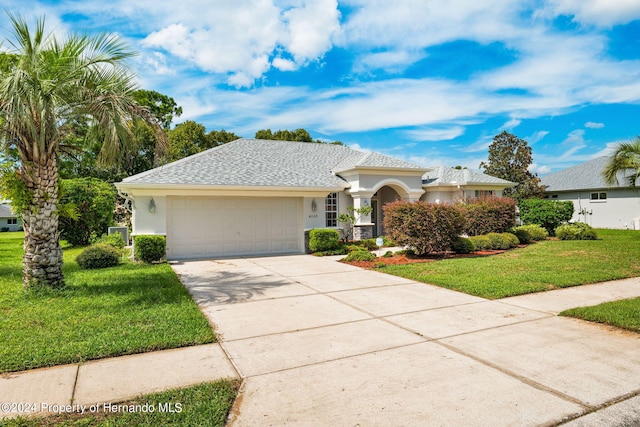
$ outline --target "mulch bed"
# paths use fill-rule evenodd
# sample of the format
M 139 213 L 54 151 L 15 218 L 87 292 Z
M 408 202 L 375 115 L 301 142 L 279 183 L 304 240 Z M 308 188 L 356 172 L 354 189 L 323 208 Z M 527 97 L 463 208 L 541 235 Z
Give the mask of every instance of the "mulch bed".
M 363 261 L 345 262 L 345 263 L 363 268 L 372 268 L 381 266 L 381 264 L 388 265 L 393 265 L 419 263 L 431 262 L 446 259 L 464 258 L 473 257 L 489 256 L 507 252 L 504 250 L 494 250 L 490 251 L 479 251 L 468 254 L 463 254 L 447 253 L 443 256 L 441 255 L 420 257 L 412 256 L 408 257 L 406 254 L 394 255 L 391 257 L 378 257 L 372 261 Z

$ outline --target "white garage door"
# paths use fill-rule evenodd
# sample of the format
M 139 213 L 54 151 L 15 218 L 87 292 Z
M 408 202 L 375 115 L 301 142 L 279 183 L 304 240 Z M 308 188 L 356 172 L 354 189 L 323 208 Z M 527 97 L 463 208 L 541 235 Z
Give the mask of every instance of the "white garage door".
M 167 217 L 167 255 L 169 259 L 194 258 L 208 258 L 229 256 L 296 253 L 303 253 L 302 198 L 261 198 L 203 197 L 169 197 Z

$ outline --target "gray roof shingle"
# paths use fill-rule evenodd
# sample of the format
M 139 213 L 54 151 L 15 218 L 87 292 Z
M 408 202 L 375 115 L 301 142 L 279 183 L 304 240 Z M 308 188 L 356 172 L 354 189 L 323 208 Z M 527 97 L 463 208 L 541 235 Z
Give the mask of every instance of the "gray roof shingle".
M 602 156 L 569 168 L 548 175 L 541 178 L 542 185 L 546 185 L 546 192 L 559 191 L 586 190 L 597 189 L 619 188 L 628 186 L 628 180 L 624 178 L 630 174 L 618 173 L 618 184 L 607 184 L 601 174 L 612 157 L 606 156 Z
M 1 204 L 0 205 L 0 217 L 5 218 L 16 218 L 19 216 L 13 212 L 10 204 L 3 203 Z
M 467 169 L 457 169 L 445 166 L 438 166 L 423 175 L 423 184 L 434 186 L 446 184 L 455 184 L 468 185 L 472 184 L 483 185 L 497 185 L 509 186 L 513 184 L 512 182 L 499 178 L 494 177 L 483 173 L 474 171 Z
M 383 167 L 403 167 L 421 169 L 419 166 L 376 153 L 365 153 L 343 146 L 338 145 L 250 139 L 243 138 L 154 169 L 126 178 L 121 182 L 129 184 L 181 184 L 227 186 L 264 186 L 279 187 L 348 188 L 347 182 L 333 172 L 352 168 L 356 166 Z

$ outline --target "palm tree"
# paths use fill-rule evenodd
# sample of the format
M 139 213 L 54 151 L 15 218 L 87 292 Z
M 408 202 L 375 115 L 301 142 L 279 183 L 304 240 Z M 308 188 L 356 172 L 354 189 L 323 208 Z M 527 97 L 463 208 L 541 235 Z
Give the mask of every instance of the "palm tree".
M 618 176 L 621 172 L 626 180 L 627 179 L 630 186 L 635 186 L 637 181 L 640 176 L 640 136 L 633 141 L 617 144 L 616 149 L 613 156 L 603 171 L 603 177 L 608 184 L 618 184 Z
M 146 109 L 136 104 L 131 95 L 135 89 L 134 76 L 126 67 L 125 60 L 135 55 L 117 37 L 105 34 L 92 37 L 84 35 L 70 34 L 63 40 L 44 32 L 45 18 L 38 19 L 33 34 L 23 18 L 9 14 L 13 27 L 14 40 L 9 42 L 17 59 L 9 72 L 0 76 L 0 145 L 15 149 L 19 156 L 18 173 L 25 196 L 22 213 L 25 233 L 23 265 L 23 279 L 25 287 L 46 286 L 55 288 L 64 286 L 62 267 L 62 252 L 59 241 L 58 220 L 58 156 L 64 138 L 76 118 L 86 118 L 93 125 L 99 128 L 104 136 L 101 158 L 104 162 L 113 161 L 117 152 L 131 141 L 131 122 L 141 117 L 160 128 Z M 166 146 L 166 136 L 159 130 L 158 135 L 159 147 Z

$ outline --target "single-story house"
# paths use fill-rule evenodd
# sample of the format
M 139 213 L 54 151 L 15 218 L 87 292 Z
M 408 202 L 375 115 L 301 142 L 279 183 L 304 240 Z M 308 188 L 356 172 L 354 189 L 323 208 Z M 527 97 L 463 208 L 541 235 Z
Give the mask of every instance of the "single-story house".
M 375 152 L 364 152 L 338 145 L 250 139 L 240 139 L 127 178 L 116 184 L 120 194 L 132 203 L 132 235 L 148 234 L 165 235 L 167 239 L 167 258 L 174 259 L 290 253 L 304 253 L 305 231 L 315 228 L 343 228 L 336 218 L 348 208 L 372 207 L 371 214 L 358 217 L 353 235 L 357 239 L 379 236 L 383 233 L 383 204 L 400 199 L 412 201 L 426 200 L 425 195 L 431 188 L 438 191 L 438 201 L 450 201 L 470 195 L 501 194 L 503 189 L 514 184 L 507 181 L 472 175 L 477 183 L 469 180 L 449 185 L 441 180 L 433 181 L 441 173 L 449 173 L 446 168 L 427 168 Z
M 0 202 L 0 231 L 18 231 L 22 230 L 22 220 L 19 215 L 12 212 L 11 205 L 7 202 Z
M 611 157 L 607 156 L 602 156 L 561 171 L 541 177 L 541 182 L 545 187 L 545 197 L 554 200 L 569 200 L 573 202 L 575 210 L 572 221 L 584 222 L 596 228 L 627 229 L 640 229 L 640 186 L 633 187 L 629 185 L 629 174 L 619 173 L 618 178 L 618 183 L 612 185 L 605 182 L 602 174 Z

